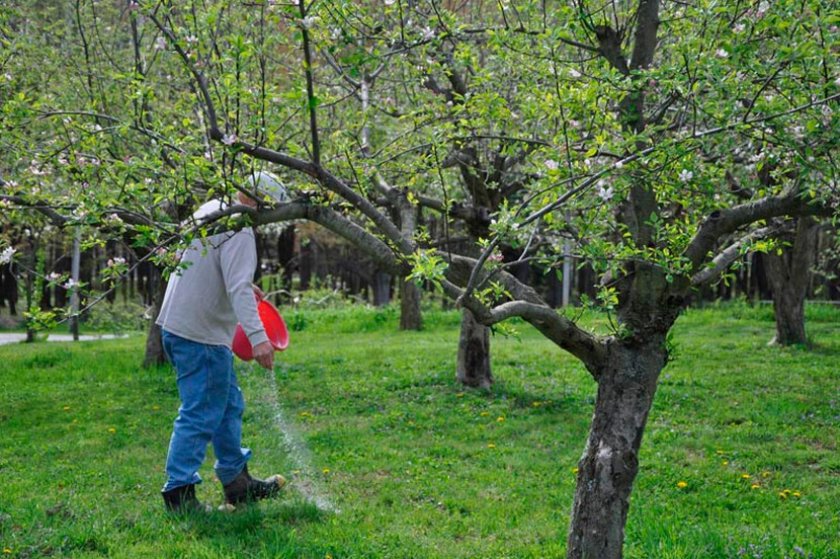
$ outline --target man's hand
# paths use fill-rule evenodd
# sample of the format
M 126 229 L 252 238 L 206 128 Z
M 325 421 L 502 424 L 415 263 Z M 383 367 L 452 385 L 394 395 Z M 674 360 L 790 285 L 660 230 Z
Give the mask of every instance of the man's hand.
M 258 300 L 262 300 L 265 299 L 265 295 L 263 291 L 255 284 L 252 283 L 251 285 L 254 293 Z
M 254 347 L 252 352 L 255 359 L 262 367 L 269 370 L 273 370 L 274 352 L 274 347 L 267 341 L 259 344 Z

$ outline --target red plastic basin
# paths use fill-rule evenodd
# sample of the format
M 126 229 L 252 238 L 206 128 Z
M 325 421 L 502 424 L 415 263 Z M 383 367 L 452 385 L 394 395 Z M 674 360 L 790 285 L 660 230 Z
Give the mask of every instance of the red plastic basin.
M 257 304 L 258 313 L 270 343 L 276 351 L 282 351 L 286 349 L 289 343 L 289 334 L 285 323 L 282 317 L 276 308 L 269 302 L 265 300 L 259 300 Z M 241 359 L 245 361 L 249 361 L 253 359 L 253 348 L 241 325 L 237 324 L 235 333 L 232 344 L 232 351 Z

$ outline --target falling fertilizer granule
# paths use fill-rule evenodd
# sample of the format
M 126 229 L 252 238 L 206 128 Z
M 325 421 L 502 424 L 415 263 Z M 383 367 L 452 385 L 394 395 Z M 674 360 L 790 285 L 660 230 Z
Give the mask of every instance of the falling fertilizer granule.
M 275 374 L 271 371 L 264 374 L 268 379 L 268 393 L 264 398 L 266 404 L 270 407 L 275 426 L 282 434 L 284 446 L 290 461 L 299 472 L 290 480 L 290 485 L 302 496 L 321 510 L 336 513 L 340 512 L 321 489 L 313 473 L 311 453 L 295 427 L 287 420 L 277 397 L 278 391 Z M 250 368 L 251 374 L 262 374 L 265 373 L 252 363 Z

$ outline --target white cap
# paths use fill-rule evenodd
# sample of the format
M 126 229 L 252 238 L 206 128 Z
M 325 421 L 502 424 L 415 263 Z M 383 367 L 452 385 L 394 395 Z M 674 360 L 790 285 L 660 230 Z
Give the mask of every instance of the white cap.
M 227 206 L 221 200 L 213 199 L 201 205 L 193 214 L 193 219 L 197 221 L 202 220 L 212 213 L 225 209 Z
M 249 180 L 250 185 L 256 188 L 258 195 L 267 196 L 277 203 L 284 203 L 290 200 L 286 187 L 281 183 L 279 178 L 271 172 L 263 171 L 258 171 L 251 176 Z

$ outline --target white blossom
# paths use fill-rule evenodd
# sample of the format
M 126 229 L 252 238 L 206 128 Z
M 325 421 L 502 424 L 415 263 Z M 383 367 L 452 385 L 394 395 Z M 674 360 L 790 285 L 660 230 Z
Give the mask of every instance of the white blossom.
M 389 6 L 394 4 L 396 0 L 384 0 L 384 4 Z
M 123 221 L 118 214 L 114 213 L 110 213 L 106 218 L 107 221 L 111 223 L 120 224 L 118 223 L 123 223 Z
M 46 174 L 47 173 L 40 168 L 39 169 L 37 161 L 33 160 L 32 160 L 28 169 L 30 173 L 36 176 L 41 176 Z
M 108 267 L 112 267 L 116 266 L 123 265 L 126 263 L 126 259 L 123 257 L 115 257 L 113 258 L 112 258 L 107 261 L 107 265 Z
M 78 287 L 79 283 L 79 282 L 72 278 L 70 278 L 64 283 L 62 287 L 68 291 Z
M 581 77 L 581 73 L 578 71 L 574 69 L 570 69 L 568 73 L 570 77 L 574 78 L 578 78 Z
M 623 161 L 619 160 L 614 165 L 615 169 L 622 169 L 624 165 Z
M 222 139 L 222 143 L 229 146 L 233 144 L 237 141 L 237 136 L 234 134 L 225 134 Z
M 1 252 L 0 253 L 0 264 L 7 264 L 12 261 L 13 258 L 16 251 L 13 247 L 8 247 Z
M 678 178 L 681 182 L 686 183 L 687 183 L 692 180 L 693 176 L 694 176 L 692 171 L 685 169 L 683 169 L 679 174 Z
M 315 24 L 319 18 L 315 16 L 306 16 L 301 21 L 301 26 L 305 29 L 311 29 Z
M 746 27 L 744 23 L 737 23 L 737 24 L 733 26 L 733 31 L 736 33 L 742 33 L 745 29 Z
M 430 40 L 435 37 L 435 30 L 428 26 L 426 26 L 422 31 L 422 35 L 424 40 Z
M 159 36 L 155 41 L 154 45 L 154 49 L 157 50 L 165 50 L 167 46 L 167 43 L 165 37 L 161 36 Z
M 720 48 L 715 53 L 717 57 L 725 59 L 729 57 L 729 53 L 724 49 Z
M 52 272 L 46 276 L 46 279 L 50 282 L 54 282 L 60 279 L 62 275 L 56 272 Z
M 544 160 L 544 164 L 546 168 L 553 171 L 558 169 L 559 165 L 557 161 L 550 159 Z
M 603 181 L 598 181 L 598 190 L 597 194 L 604 202 L 610 201 L 614 194 L 614 190 L 612 186 L 607 187 Z

